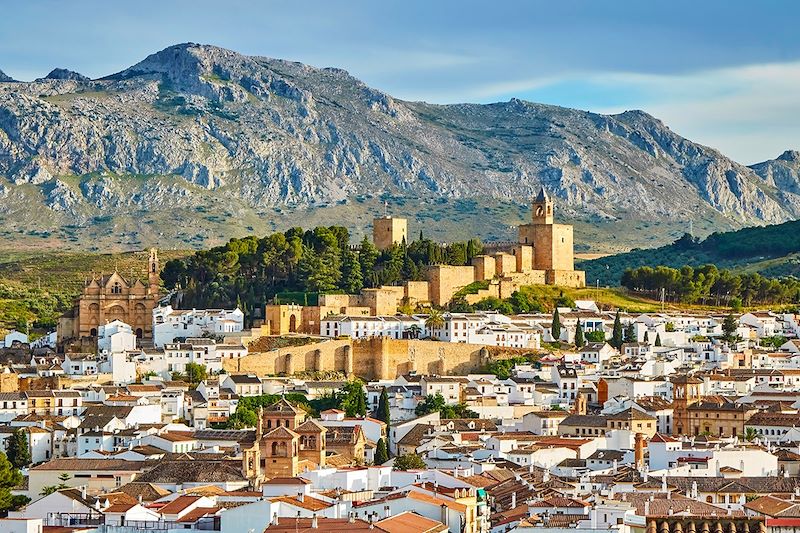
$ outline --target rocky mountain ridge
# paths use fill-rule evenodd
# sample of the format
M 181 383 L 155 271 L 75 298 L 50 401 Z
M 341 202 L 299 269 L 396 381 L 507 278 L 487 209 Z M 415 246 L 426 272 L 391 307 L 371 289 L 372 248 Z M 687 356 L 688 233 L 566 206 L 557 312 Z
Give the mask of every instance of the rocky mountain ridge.
M 32 82 L 0 83 L 0 216 L 6 228 L 1 239 L 59 239 L 81 247 L 88 242 L 123 247 L 154 244 L 199 246 L 251 231 L 259 232 L 314 221 L 345 223 L 359 233 L 384 200 L 391 200 L 394 212 L 416 218 L 421 226 L 438 212 L 442 223 L 429 229 L 439 238 L 456 238 L 468 230 L 487 238 L 514 235 L 511 226 L 524 219 L 526 202 L 542 185 L 557 199 L 560 218 L 586 223 L 577 240 L 592 241 L 593 227 L 607 227 L 603 238 L 618 238 L 621 246 L 640 243 L 627 230 L 662 220 L 672 231 L 692 220 L 699 231 L 787 221 L 800 214 L 800 176 L 796 159 L 785 155 L 749 168 L 675 134 L 659 120 L 639 110 L 607 115 L 516 100 L 492 104 L 437 105 L 402 101 L 370 87 L 340 69 L 313 67 L 284 60 L 247 56 L 216 47 L 191 43 L 169 47 L 118 73 L 94 81 L 62 68 Z

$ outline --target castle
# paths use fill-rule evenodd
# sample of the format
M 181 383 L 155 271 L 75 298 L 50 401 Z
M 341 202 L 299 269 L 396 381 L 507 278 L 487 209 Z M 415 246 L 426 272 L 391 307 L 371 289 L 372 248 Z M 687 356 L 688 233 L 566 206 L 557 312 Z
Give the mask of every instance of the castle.
M 401 303 L 446 306 L 461 289 L 480 281 L 480 286 L 464 296 L 468 303 L 472 304 L 489 297 L 507 298 L 524 285 L 554 285 L 568 287 L 585 287 L 585 272 L 574 270 L 573 226 L 554 223 L 554 202 L 542 188 L 533 202 L 531 223 L 520 225 L 517 243 L 486 246 L 493 252 L 473 257 L 470 266 L 432 265 L 427 268 L 424 281 L 408 281 L 402 285 L 363 289 L 360 294 L 320 294 L 318 306 L 280 305 L 266 305 L 266 318 L 269 322 L 271 334 L 280 335 L 292 332 L 319 333 L 320 319 L 331 314 L 362 315 L 394 315 Z M 373 220 L 373 241 L 377 248 L 386 249 L 407 239 L 407 219 L 384 216 Z
M 160 270 L 157 249 L 150 249 L 147 267 L 147 282 L 137 278 L 126 279 L 116 270 L 110 274 L 95 276 L 85 281 L 82 293 L 75 302 L 72 309 L 59 318 L 57 333 L 59 343 L 72 339 L 92 338 L 97 336 L 99 326 L 115 320 L 120 320 L 130 325 L 138 338 L 147 339 L 152 338 L 152 316 L 159 299 Z

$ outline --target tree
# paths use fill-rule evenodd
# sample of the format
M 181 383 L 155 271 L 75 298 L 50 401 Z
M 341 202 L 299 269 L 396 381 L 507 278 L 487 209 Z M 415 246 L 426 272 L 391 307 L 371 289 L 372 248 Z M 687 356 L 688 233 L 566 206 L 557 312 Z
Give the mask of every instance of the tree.
M 584 336 L 583 328 L 579 319 L 577 322 L 574 341 L 576 348 L 582 348 L 586 343 Z
M 637 341 L 634 324 L 631 320 L 626 326 L 624 330 L 624 343 L 632 343 Z
M 27 435 L 22 428 L 17 428 L 12 433 L 7 444 L 7 455 L 8 459 L 15 468 L 20 469 L 27 466 L 31 463 L 31 457 L 28 445 Z
M 431 309 L 425 321 L 425 325 L 431 333 L 435 330 L 442 328 L 445 324 L 445 320 L 443 315 L 441 311 L 435 309 Z
M 558 342 L 561 336 L 561 331 L 562 325 L 560 319 L 558 308 L 556 307 L 553 314 L 551 326 L 551 335 L 554 341 Z
M 374 465 L 380 465 L 388 461 L 389 458 L 386 443 L 382 437 L 377 442 L 375 455 L 374 460 Z
M 378 258 L 380 254 L 378 250 L 370 240 L 365 235 L 360 244 L 359 261 L 362 273 L 362 279 L 365 286 L 370 286 L 374 285 L 370 281 L 374 280 L 375 269 Z
M 395 458 L 393 465 L 396 470 L 426 469 L 428 467 L 421 456 L 415 453 L 411 453 L 409 454 L 402 455 Z
M 745 430 L 744 439 L 749 442 L 750 442 L 754 440 L 758 437 L 758 434 L 755 428 L 751 427 L 746 427 Z
M 191 384 L 199 383 L 207 378 L 207 370 L 205 366 L 200 364 L 190 362 L 186 364 L 186 374 L 187 378 Z
M 585 336 L 588 342 L 598 343 L 601 342 L 605 342 L 606 338 L 605 331 L 601 330 L 594 330 L 596 331 L 586 332 Z
M 376 413 L 376 418 L 386 423 L 387 427 L 390 425 L 390 411 L 389 404 L 388 395 L 386 387 L 383 387 L 380 396 Z
M 623 331 L 620 316 L 620 312 L 621 311 L 617 310 L 613 327 L 611 345 L 616 349 L 620 350 L 624 341 L 623 338 Z
M 644 332 L 643 341 L 644 343 L 649 344 L 649 338 L 648 331 L 646 331 Z
M 425 396 L 424 400 L 417 405 L 415 409 L 415 414 L 418 416 L 422 416 L 432 412 L 441 411 L 445 407 L 446 403 L 444 397 L 439 393 L 435 393 L 437 394 Z
M 738 328 L 738 323 L 736 319 L 732 314 L 728 314 L 723 321 L 722 327 L 723 333 L 723 339 L 729 342 L 733 342 L 736 338 L 736 332 Z
M 342 268 L 342 277 L 340 285 L 344 291 L 350 294 L 358 294 L 363 287 L 363 275 L 357 254 L 353 251 L 348 249 L 344 253 Z
M 660 333 L 657 333 L 656 338 L 653 346 L 660 347 L 662 346 L 660 335 Z
M 228 428 L 235 429 L 249 428 L 256 427 L 258 423 L 258 416 L 256 412 L 250 409 L 241 405 L 238 405 L 236 410 L 229 418 L 226 425 Z
M 19 504 L 20 500 L 11 495 L 11 490 L 18 486 L 23 482 L 23 477 L 20 471 L 11 464 L 4 453 L 0 452 L 0 512 L 5 512 L 16 508 Z
M 345 411 L 348 417 L 366 416 L 366 394 L 364 390 L 363 384 L 360 380 L 356 379 L 346 383 L 342 390 L 340 399 L 339 408 Z

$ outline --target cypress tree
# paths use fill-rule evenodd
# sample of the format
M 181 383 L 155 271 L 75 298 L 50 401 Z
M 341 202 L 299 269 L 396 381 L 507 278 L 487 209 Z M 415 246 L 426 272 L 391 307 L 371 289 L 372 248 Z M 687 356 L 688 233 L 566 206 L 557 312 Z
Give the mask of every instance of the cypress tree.
M 385 442 L 383 438 L 380 438 L 377 443 L 376 450 L 374 458 L 374 465 L 380 465 L 384 463 L 389 459 L 387 447 Z
M 637 342 L 636 335 L 634 326 L 633 322 L 629 322 L 624 331 L 624 342 L 629 343 Z
M 555 342 L 559 341 L 561 334 L 561 330 L 562 324 L 561 326 L 559 312 L 557 307 L 554 312 L 551 327 L 551 334 Z
M 649 338 L 648 331 L 645 331 L 643 338 L 643 342 L 649 344 Z
M 657 333 L 655 341 L 655 346 L 657 347 L 661 347 L 662 345 L 660 335 L 660 333 Z
M 20 469 L 31 464 L 31 457 L 28 445 L 27 437 L 25 433 L 21 428 L 17 428 L 12 432 L 7 445 L 7 455 L 8 459 L 15 468 Z
M 378 406 L 376 412 L 376 418 L 387 424 L 387 429 L 390 424 L 390 413 L 388 397 L 387 391 L 386 387 L 383 387 L 379 400 Z
M 585 345 L 585 340 L 582 326 L 580 320 L 578 320 L 575 333 L 575 343 L 576 347 L 580 348 Z
M 621 349 L 623 342 L 623 332 L 621 323 L 620 314 L 619 310 L 617 310 L 613 327 L 613 331 L 612 336 L 611 345 L 618 350 Z

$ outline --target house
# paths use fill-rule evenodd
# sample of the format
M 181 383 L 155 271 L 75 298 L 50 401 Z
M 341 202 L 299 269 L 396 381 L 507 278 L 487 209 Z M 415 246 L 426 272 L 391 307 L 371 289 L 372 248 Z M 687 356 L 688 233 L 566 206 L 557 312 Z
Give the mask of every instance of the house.
M 582 361 L 601 365 L 609 360 L 617 354 L 617 352 L 612 346 L 605 342 L 600 343 L 589 343 L 579 350 Z
M 227 389 L 239 396 L 254 396 L 261 395 L 262 391 L 262 383 L 259 377 L 253 374 L 228 374 L 220 384 L 220 387 Z
M 66 353 L 64 357 L 64 361 L 61 366 L 64 372 L 68 375 L 94 375 L 98 373 L 98 362 L 94 354 L 84 353 Z
M 133 480 L 141 471 L 145 464 L 141 461 L 131 461 L 116 459 L 101 459 L 57 458 L 29 469 L 28 495 L 33 498 L 39 495 L 44 487 L 56 485 L 63 483 L 71 487 L 86 486 L 89 492 L 109 492 Z M 70 477 L 65 480 L 60 479 L 61 474 L 66 474 Z
M 167 304 L 167 306 L 153 308 L 153 343 L 157 348 L 161 348 L 168 344 L 173 343 L 178 339 L 198 338 L 207 335 L 222 337 L 226 335 L 242 332 L 244 328 L 244 313 L 238 308 L 231 310 L 219 309 L 197 310 L 176 310 Z
M 98 332 L 97 345 L 99 353 L 109 354 L 135 350 L 136 348 L 136 336 L 131 326 L 119 320 L 114 320 L 98 327 Z

